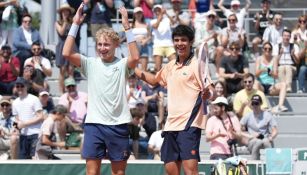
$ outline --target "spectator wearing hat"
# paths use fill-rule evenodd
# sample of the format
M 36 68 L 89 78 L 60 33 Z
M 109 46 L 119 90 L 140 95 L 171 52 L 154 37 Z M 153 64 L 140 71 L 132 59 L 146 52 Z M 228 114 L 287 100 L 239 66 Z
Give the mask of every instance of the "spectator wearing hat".
M 37 97 L 31 94 L 28 94 L 26 84 L 26 80 L 20 76 L 16 81 L 15 86 L 18 96 L 14 101 L 12 105 L 12 113 L 16 118 L 17 128 L 21 129 L 20 130 L 19 154 L 19 159 L 30 159 L 34 158 L 35 150 L 35 145 L 38 140 L 38 134 L 40 130 L 41 124 L 44 119 L 44 117 L 41 103 Z
M 133 33 L 137 43 L 140 54 L 140 61 L 142 70 L 147 70 L 149 54 L 149 49 L 148 44 L 151 40 L 151 34 L 150 27 L 145 21 L 142 8 L 140 7 L 135 7 L 133 11 L 133 17 L 131 26 L 132 30 L 132 34 Z
M 59 20 L 55 22 L 55 26 L 58 36 L 59 36 L 59 40 L 56 47 L 56 66 L 59 67 L 60 71 L 59 78 L 59 87 L 60 92 L 64 93 L 65 92 L 64 81 L 65 77 L 68 76 L 73 76 L 74 67 L 63 57 L 62 52 L 65 40 L 66 40 L 69 30 L 72 24 L 72 16 L 75 10 L 66 3 L 63 3 L 57 11 L 59 15 Z M 77 51 L 78 49 L 76 45 L 74 45 L 74 49 Z
M 22 22 L 21 26 L 14 31 L 13 38 L 13 54 L 17 56 L 19 58 L 20 62 L 20 66 L 21 74 L 23 71 L 24 63 L 26 59 L 32 56 L 31 47 L 34 41 L 35 42 L 39 42 L 41 46 L 43 46 L 43 42 L 39 33 L 36 29 L 32 28 L 31 24 L 32 20 L 32 16 L 29 14 L 24 14 L 22 18 Z
M 11 47 L 7 45 L 5 45 L 1 47 L 1 51 L 2 53 L 0 56 L 0 91 L 2 95 L 12 95 L 13 88 L 15 83 L 15 81 L 19 75 L 20 71 L 20 63 L 18 58 L 13 56 L 11 53 Z
M 273 19 L 275 12 L 270 9 L 271 4 L 271 0 L 262 0 L 261 2 L 261 6 L 262 10 L 261 11 L 256 13 L 254 17 L 254 21 L 255 25 L 254 26 L 257 32 L 257 36 L 253 38 L 252 42 L 252 46 L 253 50 L 254 58 L 256 58 L 260 55 L 258 46 L 261 42 L 262 44 L 262 39 L 264 32 L 267 27 L 273 23 Z
M 248 11 L 251 5 L 251 1 L 250 0 L 246 0 L 246 3 L 244 8 L 240 9 L 240 1 L 238 0 L 232 0 L 230 6 L 231 4 L 231 8 L 230 9 L 226 9 L 224 5 L 224 0 L 220 0 L 218 3 L 218 6 L 223 12 L 227 19 L 231 14 L 235 14 L 237 18 L 238 21 L 236 25 L 240 29 L 244 28 L 244 19 L 247 14 Z M 229 27 L 229 22 L 228 25 Z
M 208 119 L 206 126 L 206 141 L 211 142 L 210 151 L 210 160 L 226 159 L 235 155 L 235 145 L 237 141 L 241 139 L 241 134 L 240 123 L 236 115 L 232 112 L 228 111 L 228 100 L 224 97 L 218 97 L 212 102 L 213 106 L 213 116 Z
M 255 77 L 253 74 L 249 73 L 243 76 L 243 83 L 244 89 L 243 89 L 236 93 L 234 98 L 233 103 L 234 110 L 239 118 L 241 118 L 247 114 L 252 111 L 251 101 L 251 97 L 256 94 L 262 97 L 263 101 L 262 105 L 261 103 L 261 108 L 263 109 L 267 109 L 268 107 L 268 103 L 264 93 L 262 91 L 258 90 L 253 87 L 255 82 Z
M 65 147 L 65 141 L 56 141 L 56 133 L 55 135 L 56 123 L 57 121 L 62 122 L 64 122 L 64 120 L 67 115 L 68 111 L 66 107 L 62 105 L 57 105 L 47 118 L 44 121 L 40 129 L 37 145 L 36 144 L 35 158 L 40 160 L 49 159 L 60 159 L 52 153 L 52 150 L 58 148 L 56 147 L 63 148 Z
M 134 7 L 141 7 L 143 11 L 144 16 L 146 23 L 148 23 L 153 19 L 154 15 L 152 9 L 154 5 L 154 0 L 133 0 Z
M 261 107 L 262 103 L 262 99 L 261 96 L 257 95 L 253 95 L 251 99 L 251 103 L 252 111 L 246 115 L 240 120 L 242 131 L 243 131 L 242 136 L 248 140 L 247 143 L 248 148 L 252 155 L 252 160 L 259 160 L 260 158 L 260 149 L 271 148 L 273 145 L 273 141 L 276 137 L 278 133 L 277 128 L 277 123 L 275 119 L 270 112 L 262 110 Z
M 153 33 L 153 52 L 155 64 L 155 68 L 158 72 L 161 69 L 162 63 L 163 58 L 166 57 L 170 60 L 176 59 L 176 57 L 175 50 L 173 45 L 172 38 L 171 21 L 169 16 L 167 15 L 166 10 L 161 6 L 163 5 L 158 4 L 153 7 L 153 10 L 157 18 L 152 20 L 151 23 L 153 30 L 152 35 Z
M 1 151 L 5 151 L 5 153 L 7 156 L 9 151 L 10 155 L 6 157 L 9 157 L 12 159 L 17 159 L 18 157 L 18 148 L 19 132 L 15 125 L 14 127 L 15 118 L 12 114 L 12 105 L 10 100 L 5 98 L 0 101 L 0 149 Z
M 1 47 L 7 44 L 11 45 L 12 44 L 12 40 L 13 32 L 18 26 L 18 17 L 17 9 L 19 6 L 19 2 L 16 0 L 9 0 L 7 1 L 1 1 L 0 4 L 1 9 L 0 16 L 1 16 L 0 23 L 1 28 L 0 35 L 1 36 L 2 36 L 0 40 L 0 47 Z M 6 8 L 1 8 L 4 7 Z
M 186 25 L 190 26 L 191 24 L 191 17 L 189 13 L 185 11 L 182 11 L 181 4 L 182 6 L 182 0 L 171 0 L 172 8 L 171 10 L 167 12 L 168 14 L 171 18 L 170 18 L 172 26 L 170 27 L 174 28 L 180 24 L 182 25 Z
M 54 108 L 54 103 L 52 97 L 50 97 L 50 95 L 48 91 L 44 89 L 45 90 L 41 90 L 39 93 L 39 98 L 42 105 L 42 107 L 44 111 L 44 113 L 45 115 L 50 113 Z
M 207 43 L 208 51 L 209 55 L 209 59 L 214 61 L 216 65 L 217 70 L 219 69 L 220 61 L 216 55 L 216 50 L 218 45 L 219 37 L 221 33 L 221 28 L 215 25 L 215 22 L 217 18 L 217 15 L 215 11 L 213 10 L 209 10 L 206 14 L 206 21 L 207 21 L 203 26 L 196 28 L 195 33 L 195 40 L 194 45 L 198 50 L 198 48 L 203 42 Z
M 67 132 L 71 132 L 75 130 L 82 130 L 81 127 L 84 121 L 85 117 L 87 113 L 87 106 L 88 98 L 87 93 L 83 92 L 77 90 L 77 85 L 74 79 L 72 78 L 66 78 L 64 82 L 66 89 L 67 92 L 62 95 L 59 100 L 58 104 L 60 104 L 64 106 L 68 109 L 69 113 L 69 117 L 70 121 L 62 122 L 60 127 L 59 125 L 59 131 L 60 137 L 63 141 Z

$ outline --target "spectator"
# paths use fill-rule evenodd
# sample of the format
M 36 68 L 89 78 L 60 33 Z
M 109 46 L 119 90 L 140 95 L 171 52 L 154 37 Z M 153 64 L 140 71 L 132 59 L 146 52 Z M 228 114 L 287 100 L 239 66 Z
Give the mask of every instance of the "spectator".
M 41 124 L 44 119 L 42 107 L 38 97 L 27 93 L 26 80 L 23 78 L 17 78 L 15 86 L 18 94 L 18 98 L 14 100 L 12 107 L 12 113 L 16 118 L 17 128 L 21 129 L 20 131 L 19 154 L 19 159 L 30 159 L 34 158 L 36 144 L 38 140 L 38 135 L 41 125 Z
M 263 109 L 267 109 L 268 107 L 267 99 L 266 98 L 263 92 L 254 88 L 253 87 L 255 81 L 255 77 L 253 74 L 249 73 L 245 75 L 244 75 L 243 79 L 244 85 L 244 89 L 243 89 L 236 93 L 234 98 L 233 103 L 234 110 L 239 118 L 241 118 L 244 116 L 248 113 L 252 111 L 251 104 L 251 98 L 252 96 L 257 94 L 257 95 L 261 96 L 263 103 L 261 104 L 261 108 Z
M 0 18 L 0 24 L 1 28 L 0 33 L 0 38 L 2 35 L 2 42 L 0 39 L 0 47 L 1 47 L 7 44 L 9 45 L 13 45 L 12 44 L 13 31 L 18 27 L 18 19 L 17 8 L 19 5 L 18 1 L 16 0 L 9 0 L 5 2 L 0 2 L 0 7 L 4 7 L 5 5 L 5 8 L 3 12 L 1 12 Z M 3 14 L 4 11 L 7 14 Z
M 204 26 L 207 20 L 206 21 L 207 12 L 210 10 L 214 10 L 214 0 L 190 0 L 188 8 L 191 14 L 191 18 L 192 18 L 193 25 L 196 30 L 201 27 Z
M 2 95 L 12 95 L 13 88 L 16 80 L 19 74 L 20 70 L 20 64 L 19 59 L 11 55 L 11 50 L 10 46 L 6 45 L 5 45 L 1 47 L 1 51 L 2 53 L 0 56 L 0 91 Z
M 252 43 L 253 53 L 256 59 L 260 54 L 258 46 L 262 41 L 263 35 L 265 30 L 268 26 L 272 24 L 275 12 L 270 9 L 271 1 L 272 0 L 262 0 L 261 2 L 261 6 L 262 10 L 261 11 L 256 13 L 254 17 L 254 21 L 255 25 L 254 26 L 257 32 L 257 36 L 253 38 Z
M 273 24 L 268 26 L 265 30 L 263 36 L 263 43 L 268 42 L 270 42 L 273 46 L 277 44 L 281 43 L 282 39 L 282 33 L 285 27 L 284 26 L 282 22 L 283 18 L 282 14 L 278 13 L 275 13 L 274 16 L 273 20 Z
M 155 64 L 155 68 L 158 72 L 161 69 L 162 61 L 164 57 L 166 57 L 170 60 L 172 60 L 176 58 L 175 51 L 171 37 L 172 33 L 171 28 L 171 22 L 169 18 L 165 16 L 166 13 L 164 8 L 160 5 L 156 5 L 152 8 L 154 12 L 158 19 L 154 19 L 151 21 L 151 25 L 153 29 L 153 52 Z
M 223 81 L 225 81 L 227 92 L 230 94 L 235 93 L 242 89 L 242 85 L 241 82 L 245 74 L 249 72 L 247 59 L 242 55 L 240 53 L 240 47 L 239 43 L 234 42 L 232 43 L 231 43 L 229 48 L 231 53 L 229 57 L 224 57 L 221 62 L 221 66 L 219 70 L 220 78 Z
M 231 4 L 231 8 L 230 9 L 226 9 L 224 5 L 224 0 L 219 0 L 218 5 L 219 8 L 223 11 L 224 15 L 228 20 L 229 18 L 229 16 L 233 14 L 237 17 L 237 22 L 236 26 L 240 29 L 244 28 L 244 19 L 247 14 L 248 11 L 251 5 L 251 1 L 250 0 L 246 0 L 246 3 L 244 8 L 240 9 L 240 1 L 238 0 L 232 0 L 230 6 Z M 228 25 L 226 26 L 229 26 L 229 22 Z
M 133 11 L 133 16 L 132 23 L 131 28 L 132 26 L 132 31 L 136 39 L 140 53 L 140 57 L 141 67 L 143 70 L 147 70 L 149 54 L 148 45 L 151 39 L 151 32 L 148 24 L 145 22 L 142 8 L 140 7 L 136 7 Z
M 284 82 L 275 82 L 278 77 L 278 62 L 277 57 L 273 57 L 272 55 L 272 51 L 273 47 L 272 47 L 271 43 L 267 42 L 263 44 L 263 55 L 256 59 L 256 72 L 255 74 L 258 79 L 260 83 L 260 90 L 269 95 L 279 95 L 279 100 L 278 105 L 273 108 L 271 112 L 276 113 L 285 111 L 289 110 L 284 105 L 285 100 L 286 96 L 286 83 Z
M 260 149 L 271 148 L 273 145 L 273 141 L 276 137 L 278 133 L 277 128 L 277 123 L 275 119 L 270 112 L 264 111 L 261 109 L 262 101 L 262 97 L 258 95 L 253 95 L 251 99 L 251 103 L 252 111 L 243 117 L 240 122 L 241 124 L 242 131 L 244 131 L 241 136 L 248 138 L 248 142 L 247 144 L 248 148 L 252 155 L 252 160 L 259 160 L 260 158 Z
M 50 61 L 46 58 L 41 55 L 42 49 L 39 42 L 33 42 L 31 47 L 32 57 L 27 58 L 24 63 L 24 66 L 30 65 L 34 67 L 35 69 L 36 74 L 37 78 L 39 78 L 43 80 L 48 76 L 49 78 L 52 74 L 52 70 Z
M 10 153 L 9 157 L 12 159 L 17 159 L 18 157 L 18 147 L 19 133 L 18 129 L 14 126 L 15 118 L 12 114 L 11 101 L 7 99 L 1 99 L 0 104 L 0 150 L 3 150 L 8 151 L 4 154 L 7 154 L 8 156 L 8 152 Z
M 113 0 L 97 0 L 93 7 L 92 11 L 91 12 L 90 26 L 91 30 L 91 34 L 94 38 L 96 36 L 96 32 L 101 28 L 108 27 L 112 27 L 111 18 L 111 10 L 114 6 L 114 4 Z
M 133 0 L 134 4 L 134 7 L 140 7 L 142 8 L 145 20 L 145 22 L 149 24 L 150 22 L 150 20 L 152 20 L 154 15 L 152 11 L 152 9 L 154 5 L 154 0 Z
M 141 99 L 142 85 L 141 87 L 138 83 L 138 80 L 136 76 L 135 75 L 131 75 L 128 79 L 128 83 L 126 88 L 127 94 L 127 98 L 129 107 L 131 108 L 135 108 L 136 104 L 136 102 L 137 102 L 140 97 Z
M 144 115 L 144 113 L 138 109 L 136 108 L 131 108 L 130 110 L 132 117 L 132 122 L 131 122 L 128 124 L 130 139 L 132 139 L 132 149 L 133 155 L 131 155 L 130 159 L 139 159 L 139 149 L 140 127 L 141 121 Z
M 190 26 L 191 24 L 190 18 L 191 20 L 190 13 L 182 11 L 181 4 L 182 6 L 182 0 L 171 0 L 172 6 L 172 8 L 168 14 L 172 17 L 170 18 L 172 26 L 170 27 L 174 28 L 180 24 L 182 25 L 186 25 Z
M 146 132 L 148 137 L 150 137 L 152 133 L 158 129 L 157 125 L 160 125 L 164 117 L 164 111 L 165 113 L 164 106 L 164 96 L 163 87 L 159 85 L 153 86 L 147 83 L 145 83 L 142 88 L 142 99 L 144 99 L 146 103 L 146 109 L 144 125 L 143 126 Z M 153 71 L 149 71 L 154 74 L 157 72 Z
M 52 98 L 47 90 L 41 90 L 39 93 L 39 98 L 42 105 L 42 107 L 44 111 L 44 113 L 45 115 L 50 113 L 54 108 L 54 103 Z
M 81 130 L 85 117 L 87 113 L 87 106 L 88 98 L 87 93 L 83 92 L 77 90 L 77 85 L 74 79 L 72 78 L 66 78 L 64 82 L 66 89 L 67 92 L 62 95 L 61 96 L 58 103 L 64 106 L 68 109 L 69 113 L 69 120 L 71 121 L 62 122 L 58 129 L 58 130 L 61 140 L 65 140 L 66 133 L 75 131 L 76 130 Z
M 307 71 L 307 40 L 305 40 L 304 49 L 302 51 L 301 55 L 302 61 L 299 71 L 298 80 L 299 84 L 299 88 L 298 93 L 301 93 L 306 92 L 305 86 L 305 82 Z
M 199 145 L 201 133 L 201 128 L 204 129 L 205 117 L 203 117 L 202 99 L 206 100 L 214 98 L 214 90 L 211 84 L 212 82 L 209 74 L 205 78 L 207 83 L 204 87 L 199 78 L 198 65 L 192 47 L 194 40 L 194 30 L 188 26 L 184 25 L 179 25 L 173 30 L 172 38 L 178 57 L 177 59 L 171 61 L 167 64 L 155 75 L 136 68 L 134 73 L 141 79 L 153 85 L 160 84 L 168 89 L 168 115 L 163 134 L 164 140 L 161 150 L 161 158 L 165 165 L 166 173 L 170 174 L 180 174 L 180 167 L 183 166 L 185 174 L 197 174 L 198 172 L 199 150 Z
M 59 36 L 59 40 L 56 46 L 56 66 L 59 67 L 60 71 L 59 76 L 59 84 L 60 92 L 63 93 L 65 92 L 64 81 L 65 77 L 73 77 L 74 67 L 70 64 L 68 60 L 67 60 L 62 56 L 62 52 L 65 40 L 66 40 L 68 33 L 72 23 L 72 16 L 75 10 L 67 4 L 65 3 L 63 4 L 62 4 L 58 10 L 59 18 L 59 20 L 55 23 L 55 27 L 58 35 Z M 75 45 L 74 50 L 78 51 L 77 45 Z
M 287 87 L 287 92 L 291 92 L 292 90 L 292 80 L 294 75 L 296 71 L 296 65 L 300 64 L 299 53 L 299 49 L 298 45 L 290 43 L 291 31 L 286 29 L 282 31 L 282 43 L 274 45 L 273 48 L 273 54 L 274 56 L 278 56 L 278 78 L 281 82 L 285 82 Z
M 153 159 L 156 160 L 161 160 L 161 151 L 160 151 L 164 140 L 165 139 L 161 136 L 164 128 L 165 123 L 165 119 L 163 119 L 161 123 L 161 129 L 154 132 L 152 134 L 149 139 L 148 144 L 148 152 L 153 154 Z
M 228 100 L 224 97 L 218 97 L 212 102 L 213 106 L 213 111 L 214 115 L 208 119 L 206 126 L 206 141 L 211 142 L 210 151 L 210 160 L 226 159 L 235 155 L 236 155 L 235 144 L 237 144 L 237 141 L 240 140 L 241 136 L 240 122 L 234 113 L 227 111 L 228 105 Z
M 21 74 L 23 71 L 24 63 L 26 59 L 32 56 L 31 49 L 33 42 L 39 42 L 43 47 L 43 42 L 38 31 L 35 29 L 31 27 L 32 17 L 28 14 L 24 14 L 22 18 L 22 22 L 21 26 L 14 31 L 13 38 L 13 54 L 17 56 L 20 60 L 20 66 L 21 66 L 20 70 Z
M 200 49 L 198 48 L 203 42 L 207 43 L 208 51 L 209 55 L 209 59 L 215 61 L 216 67 L 218 70 L 220 65 L 220 60 L 217 59 L 216 54 L 216 49 L 218 45 L 219 37 L 219 36 L 221 32 L 221 28 L 215 25 L 216 18 L 217 16 L 215 11 L 213 10 L 211 10 L 206 13 L 207 22 L 202 26 L 195 29 L 195 38 L 194 47 L 195 45 L 196 49 Z
M 78 26 L 84 21 L 84 16 L 82 13 L 83 5 L 82 3 L 73 19 L 73 24 L 64 45 L 63 52 L 63 56 L 76 66 L 81 67 L 83 74 L 87 77 L 89 97 L 88 109 L 84 127 L 84 142 L 82 152 L 82 156 L 86 161 L 87 173 L 94 174 L 99 174 L 101 167 L 101 160 L 105 158 L 110 159 L 112 168 L 112 174 L 124 174 L 127 164 L 127 160 L 130 154 L 129 145 L 129 139 L 127 123 L 131 122 L 131 116 L 127 101 L 126 87 L 127 79 L 133 72 L 139 61 L 139 53 L 136 42 L 130 29 L 127 10 L 121 6 L 118 10 L 122 17 L 122 24 L 126 32 L 129 53 L 128 58 L 120 59 L 114 56 L 115 50 L 119 45 L 119 36 L 112 28 L 102 28 L 96 32 L 96 45 L 97 57 L 93 58 L 89 58 L 72 50 L 74 44 Z
M 60 148 L 64 148 L 65 146 L 65 141 L 56 141 L 55 127 L 57 121 L 62 122 L 63 122 L 66 116 L 68 111 L 66 107 L 62 105 L 57 105 L 47 118 L 44 121 L 41 126 L 36 147 L 35 154 L 36 159 L 42 160 L 47 159 L 60 159 L 52 153 L 52 150 L 58 147 Z
M 214 84 L 214 86 L 217 98 L 218 97 L 224 97 L 230 102 L 232 101 L 228 98 L 227 98 L 227 90 L 226 87 L 225 82 L 221 81 L 216 81 Z M 208 114 L 208 118 L 209 118 L 214 115 L 214 105 L 210 104 L 212 103 L 207 102 L 208 106 L 207 104 L 205 107 L 209 106 L 208 109 L 209 113 Z M 228 109 L 232 108 L 232 103 L 229 103 L 228 108 Z
M 36 96 L 38 96 L 40 91 L 48 88 L 47 83 L 42 79 L 36 77 L 36 75 L 35 68 L 31 65 L 26 65 L 24 69 L 23 76 L 22 76 L 25 80 L 26 81 L 26 85 L 28 93 L 32 94 Z M 16 88 L 14 88 L 13 91 L 14 94 L 16 94 Z

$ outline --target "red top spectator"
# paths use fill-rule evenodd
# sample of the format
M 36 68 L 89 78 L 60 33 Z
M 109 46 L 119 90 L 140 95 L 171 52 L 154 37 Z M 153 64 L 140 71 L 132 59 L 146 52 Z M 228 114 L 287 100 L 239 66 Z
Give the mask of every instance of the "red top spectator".
M 153 18 L 153 14 L 152 9 L 154 2 L 153 0 L 134 0 L 134 6 L 137 7 L 138 7 L 138 6 L 142 8 L 144 17 L 147 18 L 151 18 L 149 19 Z
M 3 46 L 1 49 L 2 55 L 0 58 L 0 81 L 6 83 L 11 82 L 16 80 L 19 73 L 19 71 L 20 63 L 18 58 L 11 55 L 11 48 L 8 46 Z

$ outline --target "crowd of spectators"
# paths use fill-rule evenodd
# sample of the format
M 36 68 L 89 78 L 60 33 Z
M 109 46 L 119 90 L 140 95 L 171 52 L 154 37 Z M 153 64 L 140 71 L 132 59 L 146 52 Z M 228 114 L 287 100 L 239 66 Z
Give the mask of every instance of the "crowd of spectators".
M 271 0 L 261 0 L 261 11 L 254 14 L 254 24 L 257 35 L 248 42 L 244 22 L 252 2 L 247 0 L 242 8 L 240 0 L 231 0 L 230 9 L 226 8 L 223 0 L 219 0 L 216 5 L 222 11 L 224 16 L 219 16 L 215 8 L 212 0 L 190 1 L 188 6 L 191 11 L 187 11 L 182 8 L 183 0 L 171 0 L 164 2 L 149 0 L 142 0 L 126 1 L 122 0 L 122 4 L 131 8 L 131 27 L 136 39 L 140 53 L 140 68 L 155 73 L 163 67 L 163 58 L 168 58 L 168 62 L 177 58 L 172 39 L 172 29 L 180 24 L 192 26 L 195 30 L 195 41 L 193 46 L 197 54 L 200 43 L 206 42 L 208 46 L 208 55 L 210 60 L 216 67 L 216 79 L 215 88 L 218 96 L 217 100 L 209 105 L 209 118 L 206 130 L 207 141 L 212 143 L 210 154 L 212 159 L 229 157 L 231 152 L 226 141 L 237 138 L 250 149 L 253 159 L 259 159 L 259 149 L 263 147 L 270 147 L 273 140 L 277 135 L 277 124 L 271 114 L 289 110 L 284 105 L 287 93 L 296 91 L 292 88 L 292 80 L 298 74 L 299 87 L 297 94 L 306 92 L 305 86 L 307 57 L 307 15 L 299 16 L 296 27 L 292 30 L 283 24 L 283 14 L 271 10 Z M 62 55 L 63 46 L 72 22 L 72 16 L 76 10 L 65 1 L 57 10 L 58 19 L 53 27 L 59 38 L 55 52 L 56 57 L 55 64 L 60 70 L 59 79 L 59 92 L 62 94 L 57 105 L 53 104 L 53 97 L 50 93 L 47 77 L 51 77 L 53 60 L 44 56 L 44 44 L 38 31 L 31 26 L 32 16 L 24 9 L 20 13 L 18 0 L 0 1 L 0 6 L 3 10 L 1 19 L 0 62 L 0 150 L 6 150 L 11 159 L 56 159 L 50 152 L 49 148 L 66 149 L 65 142 L 68 134 L 76 131 L 82 133 L 82 125 L 86 116 L 87 104 L 87 94 L 78 90 L 74 75 L 74 68 Z M 166 107 L 167 103 L 167 90 L 160 86 L 154 87 L 138 80 L 136 76 L 131 76 L 127 84 L 127 98 L 134 121 L 130 124 L 131 148 L 136 159 L 141 158 L 139 154 L 139 139 L 144 138 L 148 143 L 148 152 L 155 158 L 159 157 L 159 151 L 163 138 L 159 138 L 167 115 Z M 84 0 L 86 7 L 84 11 L 88 16 L 87 22 L 90 26 L 90 33 L 94 37 L 98 29 L 104 27 L 112 27 L 111 19 L 116 17 L 116 4 L 111 0 L 100 0 L 94 1 Z M 279 96 L 278 105 L 273 107 L 269 106 L 266 95 Z M 250 60 L 255 61 L 255 74 L 251 74 Z M 249 58 L 245 53 L 249 48 L 251 42 L 251 54 Z M 42 150 L 44 145 L 48 145 L 48 155 Z M 268 118 L 271 132 L 267 133 L 266 129 Z M 155 62 L 153 67 L 148 66 L 151 58 Z M 10 10 L 11 14 L 6 18 L 6 10 Z M 254 118 L 261 116 L 261 121 Z M 243 137 L 250 139 L 244 142 Z M 223 147 L 218 147 L 220 141 Z M 124 35 L 121 41 L 125 42 Z M 79 49 L 77 44 L 74 49 Z M 35 149 L 36 144 L 40 147 Z

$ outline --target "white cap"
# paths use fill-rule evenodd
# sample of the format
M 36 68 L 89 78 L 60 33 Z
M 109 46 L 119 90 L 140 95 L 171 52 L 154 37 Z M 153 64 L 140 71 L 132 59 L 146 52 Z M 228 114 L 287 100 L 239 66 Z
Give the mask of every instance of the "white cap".
M 158 4 L 154 5 L 152 9 L 155 10 L 155 8 L 159 8 L 162 9 L 163 8 L 162 5 Z
M 39 95 L 39 96 L 48 95 L 49 97 L 49 92 L 48 92 L 44 90 L 40 92 Z
M 211 103 L 214 104 L 223 104 L 228 105 L 228 100 L 224 97 L 218 97 Z
M 135 7 L 133 11 L 133 13 L 142 12 L 143 12 L 142 8 L 140 7 Z
M 232 0 L 231 2 L 231 6 L 236 5 L 240 5 L 240 1 L 238 0 Z
M 209 10 L 206 14 L 206 16 L 212 15 L 217 16 L 216 12 L 213 10 Z

